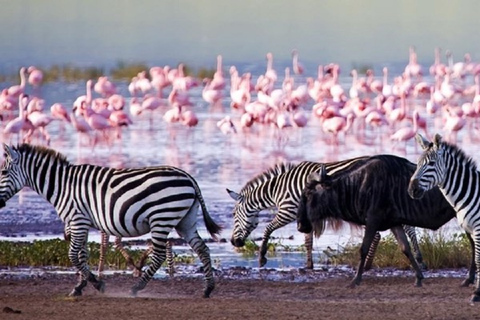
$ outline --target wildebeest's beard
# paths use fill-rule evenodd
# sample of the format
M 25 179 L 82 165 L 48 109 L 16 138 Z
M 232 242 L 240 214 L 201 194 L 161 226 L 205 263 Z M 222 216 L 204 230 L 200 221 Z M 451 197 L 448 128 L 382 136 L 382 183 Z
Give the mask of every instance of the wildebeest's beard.
M 332 188 L 324 187 L 320 184 L 317 184 L 313 189 L 308 199 L 307 204 L 307 208 L 308 218 L 312 226 L 315 237 L 320 237 L 324 233 L 326 226 L 328 220 L 336 219 L 338 215 L 335 211 L 338 211 L 338 207 L 331 207 L 328 203 L 338 203 L 338 198 L 336 192 L 331 189 Z

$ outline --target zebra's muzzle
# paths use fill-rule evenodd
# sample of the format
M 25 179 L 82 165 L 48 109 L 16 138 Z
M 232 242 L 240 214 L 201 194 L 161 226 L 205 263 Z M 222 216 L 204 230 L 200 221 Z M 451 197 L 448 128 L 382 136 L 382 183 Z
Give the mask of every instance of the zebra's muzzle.
M 0 199 L 0 208 L 2 208 L 6 206 L 6 202 L 2 199 L 1 201 Z
M 233 246 L 238 247 L 243 247 L 245 245 L 245 241 L 243 239 L 237 238 L 233 238 L 232 236 L 231 242 Z

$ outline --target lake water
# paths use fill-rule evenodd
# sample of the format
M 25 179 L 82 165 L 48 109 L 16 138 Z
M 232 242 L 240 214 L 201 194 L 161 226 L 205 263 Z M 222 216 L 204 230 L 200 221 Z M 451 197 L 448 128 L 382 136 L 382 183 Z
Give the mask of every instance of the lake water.
M 342 69 L 340 82 L 347 91 L 352 81 L 348 71 L 354 66 L 372 66 L 378 76 L 382 67 L 388 66 L 391 71 L 390 79 L 402 72 L 408 59 L 408 46 L 415 45 L 420 62 L 426 72 L 433 61 L 434 47 L 452 50 L 456 62 L 469 52 L 474 60 L 480 55 L 480 44 L 469 32 L 480 28 L 480 21 L 476 15 L 480 6 L 477 1 L 433 1 L 388 3 L 384 1 L 369 1 L 365 5 L 342 1 L 302 1 L 294 4 L 289 1 L 145 1 L 141 3 L 125 1 L 2 1 L 0 40 L 2 44 L 1 72 L 14 73 L 22 66 L 48 67 L 55 64 L 104 67 L 106 71 L 118 62 L 143 62 L 150 66 L 185 62 L 194 67 L 214 68 L 217 54 L 223 54 L 225 70 L 234 64 L 240 73 L 251 72 L 254 80 L 266 70 L 265 54 L 273 51 L 275 68 L 279 75 L 279 88 L 285 67 L 291 67 L 291 49 L 298 48 L 306 74 L 296 77 L 296 84 L 305 84 L 307 76 L 316 76 L 317 65 L 338 62 Z M 199 183 L 211 214 L 226 228 L 221 237 L 229 239 L 231 234 L 233 202 L 224 189 L 240 190 L 247 181 L 278 162 L 310 160 L 324 162 L 380 153 L 392 153 L 416 161 L 419 151 L 412 140 L 403 148 L 393 148 L 387 134 L 368 133 L 367 139 L 361 139 L 354 132 L 340 137 L 340 146 L 334 146 L 310 113 L 314 101 L 310 101 L 303 107 L 311 119 L 305 128 L 286 128 L 281 144 L 273 128 L 258 126 L 250 133 L 240 132 L 236 135 L 224 135 L 217 129 L 216 122 L 229 114 L 238 125 L 240 113 L 229 108 L 228 86 L 221 108 L 212 108 L 201 98 L 201 87 L 191 89 L 190 95 L 200 122 L 194 129 L 168 124 L 161 119 L 165 109 L 155 111 L 152 125 L 146 115 L 134 119 L 133 125 L 123 131 L 122 138 L 111 145 L 101 144 L 94 149 L 79 142 L 79 137 L 71 126 L 54 123 L 47 127 L 52 137 L 51 147 L 65 154 L 70 161 L 77 163 L 90 163 L 115 167 L 132 167 L 165 164 L 181 167 L 193 175 Z M 15 240 L 61 236 L 62 226 L 51 206 L 30 191 L 24 190 L 12 199 L 0 213 L 1 239 Z M 84 82 L 72 83 L 46 83 L 40 90 L 47 107 L 58 101 L 70 109 L 76 97 L 85 93 Z M 245 257 L 235 252 L 229 243 L 212 245 L 212 255 L 227 265 L 257 266 L 256 257 Z M 350 241 L 359 241 L 360 237 L 346 230 L 342 233 L 329 232 L 313 244 L 317 254 L 328 246 L 338 248 Z M 298 233 L 294 223 L 273 233 L 275 240 L 286 246 L 297 246 L 303 243 L 303 235 Z M 286 252 L 270 258 L 268 266 L 304 266 L 304 254 Z M 470 131 L 464 130 L 458 134 L 458 140 L 469 155 L 478 158 L 478 144 Z M 260 239 L 266 223 L 274 216 L 267 210 L 261 214 L 261 223 L 251 237 Z M 442 124 L 429 119 L 430 131 L 443 133 Z M 118 92 L 128 98 L 127 82 L 117 82 Z M 408 102 L 421 109 L 427 101 L 423 98 Z M 456 223 L 450 223 L 447 232 L 459 232 Z M 13 83 L 0 83 L 1 89 Z M 470 77 L 465 85 L 470 85 L 474 82 Z M 426 80 L 433 84 L 433 79 L 427 75 Z M 174 250 L 188 250 L 183 247 Z

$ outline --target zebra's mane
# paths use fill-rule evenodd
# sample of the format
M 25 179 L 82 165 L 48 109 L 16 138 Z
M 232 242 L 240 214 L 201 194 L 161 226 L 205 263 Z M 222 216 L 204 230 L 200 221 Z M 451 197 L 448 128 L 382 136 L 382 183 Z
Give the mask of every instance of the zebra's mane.
M 70 164 L 70 163 L 64 155 L 52 149 L 42 146 L 35 145 L 31 145 L 26 143 L 25 143 L 18 145 L 16 148 L 19 153 L 26 154 L 41 154 L 50 158 L 56 159 L 59 163 L 67 165 Z
M 467 156 L 463 150 L 457 146 L 446 141 L 442 141 L 441 144 L 445 150 L 446 151 L 452 154 L 462 162 L 464 162 L 472 168 L 472 169 L 477 170 L 477 165 L 475 161 L 469 156 Z
M 251 179 L 242 189 L 239 193 L 243 193 L 246 191 L 254 188 L 278 175 L 282 174 L 294 168 L 296 165 L 292 163 L 289 162 L 285 163 L 281 163 L 277 164 Z

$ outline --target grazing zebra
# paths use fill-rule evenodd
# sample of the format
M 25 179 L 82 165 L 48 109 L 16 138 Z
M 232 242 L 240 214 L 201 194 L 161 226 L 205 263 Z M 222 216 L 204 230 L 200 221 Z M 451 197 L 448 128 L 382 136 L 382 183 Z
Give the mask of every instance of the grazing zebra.
M 180 169 L 169 166 L 161 166 L 132 169 L 117 169 L 87 164 L 77 165 L 72 164 L 61 154 L 49 148 L 24 144 L 15 147 L 4 144 L 5 159 L 0 172 L 0 208 L 5 206 L 5 202 L 26 185 L 53 204 L 59 216 L 69 229 L 70 238 L 69 259 L 81 274 L 81 280 L 69 295 L 80 295 L 89 280 L 98 291 L 104 291 L 104 282 L 96 278 L 90 271 L 87 264 L 86 247 L 88 232 L 91 227 L 118 237 L 136 237 L 151 232 L 153 250 L 150 263 L 136 284 L 130 289 L 133 296 L 145 287 L 165 259 L 165 247 L 169 233 L 174 227 L 198 255 L 202 263 L 205 276 L 204 297 L 208 297 L 214 288 L 214 281 L 209 250 L 197 231 L 197 212 L 200 204 L 206 227 L 214 239 L 221 229 L 209 215 L 198 185 L 192 176 Z
M 459 225 L 465 230 L 472 248 L 472 260 L 468 277 L 461 285 L 466 286 L 475 282 L 475 269 L 477 276 L 472 302 L 480 302 L 480 173 L 477 169 L 476 163 L 462 151 L 459 147 L 444 141 L 439 134 L 435 135 L 432 143 L 418 133 L 416 139 L 424 151 L 419 157 L 416 170 L 411 178 L 408 191 L 412 198 L 423 198 L 427 191 L 438 186 L 447 200 L 454 208 Z
M 269 208 L 276 207 L 279 211 L 265 229 L 260 250 L 259 265 L 264 266 L 267 261 L 266 254 L 268 246 L 268 241 L 272 232 L 296 220 L 298 204 L 303 190 L 307 183 L 308 176 L 313 172 L 319 171 L 323 164 L 314 162 L 305 161 L 296 165 L 289 163 L 283 163 L 275 165 L 252 179 L 237 193 L 228 189 L 226 190 L 236 203 L 233 215 L 234 219 L 234 227 L 231 242 L 235 247 L 242 247 L 250 233 L 257 227 L 259 212 Z M 365 156 L 325 164 L 327 172 L 332 175 L 367 161 L 371 157 Z M 414 227 L 405 226 L 406 231 L 412 241 L 417 261 L 421 264 L 423 263 L 415 233 Z M 305 244 L 307 251 L 307 268 L 313 268 L 312 251 L 312 234 L 305 234 Z M 381 235 L 377 233 L 365 265 L 366 269 L 370 268 L 375 250 Z
M 407 191 L 411 175 L 415 170 L 415 165 L 406 159 L 391 155 L 377 155 L 358 165 L 331 176 L 327 174 L 324 166 L 319 172 L 312 173 L 310 180 L 302 193 L 298 208 L 297 221 L 297 229 L 302 232 L 313 232 L 318 236 L 323 234 L 327 222 L 331 222 L 333 227 L 338 227 L 345 221 L 352 224 L 365 227 L 365 232 L 360 249 L 360 259 L 356 274 L 349 286 L 353 287 L 360 284 L 366 257 L 376 232 L 391 229 L 397 240 L 403 252 L 409 259 L 416 272 L 416 285 L 421 287 L 423 275 L 412 254 L 402 224 L 436 230 L 455 217 L 455 212 L 451 206 L 444 198 L 440 190 L 436 188 L 427 193 L 423 200 L 414 200 L 408 195 Z

